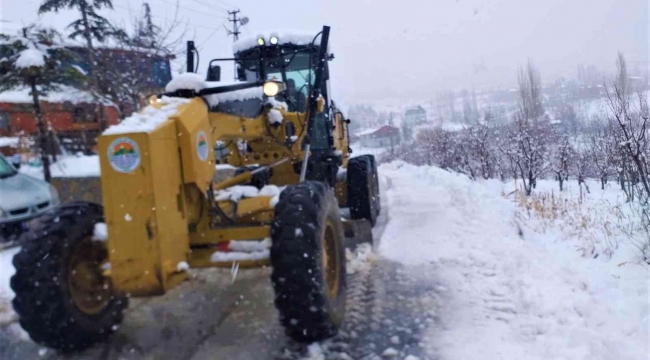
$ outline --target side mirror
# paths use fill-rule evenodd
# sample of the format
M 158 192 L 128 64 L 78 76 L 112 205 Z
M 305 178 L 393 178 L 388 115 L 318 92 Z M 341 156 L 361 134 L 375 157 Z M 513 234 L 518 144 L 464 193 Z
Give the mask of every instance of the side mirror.
M 13 166 L 16 170 L 20 169 L 21 165 L 21 160 L 19 156 L 13 156 L 8 159 L 9 161 Z
M 245 69 L 241 66 L 237 66 L 237 80 L 242 81 L 246 81 L 247 79 L 246 73 Z
M 217 82 L 221 81 L 220 80 L 221 71 L 220 66 L 216 65 L 210 65 L 209 69 L 208 70 L 206 81 Z

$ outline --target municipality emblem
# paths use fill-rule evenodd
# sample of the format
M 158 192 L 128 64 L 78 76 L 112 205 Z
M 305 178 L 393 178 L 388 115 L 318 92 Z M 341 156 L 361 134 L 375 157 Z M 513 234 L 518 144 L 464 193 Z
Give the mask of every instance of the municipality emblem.
M 111 142 L 108 148 L 108 156 L 109 162 L 115 171 L 123 173 L 129 173 L 134 171 L 140 164 L 140 151 L 136 142 L 129 138 L 125 137 L 120 137 Z
M 197 150 L 198 157 L 203 161 L 206 161 L 208 157 L 209 148 L 208 146 L 206 134 L 202 131 L 197 132 L 197 138 L 196 142 Z

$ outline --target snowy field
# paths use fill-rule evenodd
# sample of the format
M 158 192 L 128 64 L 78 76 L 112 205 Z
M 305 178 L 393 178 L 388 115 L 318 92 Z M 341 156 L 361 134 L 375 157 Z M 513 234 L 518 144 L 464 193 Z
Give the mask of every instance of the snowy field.
M 473 182 L 464 176 L 450 173 L 434 167 L 416 167 L 400 161 L 380 166 L 380 173 L 392 180 L 393 187 L 387 193 L 390 218 L 381 241 L 380 255 L 412 267 L 433 264 L 437 279 L 443 279 L 445 300 L 441 316 L 444 330 L 434 329 L 424 343 L 427 350 L 443 359 L 647 359 L 649 354 L 648 309 L 648 266 L 640 261 L 634 245 L 624 236 L 613 230 L 611 236 L 617 237 L 618 247 L 610 256 L 594 257 L 590 251 L 583 251 L 585 241 L 561 218 L 549 221 L 518 206 L 513 199 L 504 197 L 514 191 L 514 184 L 505 184 L 495 181 Z M 604 217 L 607 212 L 601 211 L 608 201 L 622 200 L 618 190 L 610 188 L 603 192 L 593 183 L 592 194 L 582 201 L 583 207 Z M 537 193 L 557 191 L 557 183 L 541 181 Z M 577 184 L 572 182 L 564 198 L 576 199 L 579 195 Z M 605 232 L 602 227 L 593 233 Z

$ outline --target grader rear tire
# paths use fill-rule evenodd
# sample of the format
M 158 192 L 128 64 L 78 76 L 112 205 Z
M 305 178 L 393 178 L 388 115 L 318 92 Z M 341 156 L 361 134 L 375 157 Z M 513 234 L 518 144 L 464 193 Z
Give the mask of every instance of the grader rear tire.
M 347 178 L 347 194 L 350 213 L 352 219 L 367 219 L 374 228 L 378 214 L 376 206 L 378 201 L 378 182 L 373 174 L 373 161 L 366 155 L 349 159 L 348 163 Z
M 279 202 L 275 208 L 275 218 L 271 228 L 272 246 L 271 250 L 272 280 L 275 293 L 275 303 L 280 315 L 280 321 L 289 337 L 300 342 L 312 342 L 321 340 L 335 335 L 343 320 L 345 312 L 346 272 L 345 252 L 343 242 L 344 235 L 337 202 L 333 190 L 323 183 L 309 181 L 287 187 L 281 194 Z
M 82 350 L 104 340 L 115 331 L 123 318 L 122 312 L 128 305 L 128 298 L 113 295 L 111 281 L 103 276 L 100 266 L 107 260 L 108 253 L 103 242 L 92 240 L 95 223 L 104 221 L 101 206 L 91 203 L 76 202 L 63 205 L 41 219 L 38 223 L 38 227 L 25 235 L 24 244 L 12 261 L 17 273 L 11 278 L 11 286 L 16 295 L 13 301 L 13 305 L 20 318 L 20 324 L 36 343 L 65 352 Z
M 379 177 L 377 167 L 376 160 L 374 155 L 365 155 L 371 163 L 372 176 L 374 189 L 373 190 L 374 195 L 373 197 L 376 214 L 377 218 L 381 211 L 381 206 L 379 186 Z

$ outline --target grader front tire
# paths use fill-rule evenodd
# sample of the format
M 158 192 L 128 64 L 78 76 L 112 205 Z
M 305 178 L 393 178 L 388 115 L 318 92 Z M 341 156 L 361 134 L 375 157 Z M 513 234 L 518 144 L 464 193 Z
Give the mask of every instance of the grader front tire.
M 98 222 L 103 222 L 102 208 L 98 205 L 80 202 L 66 204 L 54 210 L 40 221 L 37 228 L 29 232 L 20 251 L 12 260 L 17 273 L 11 278 L 11 286 L 16 295 L 13 301 L 13 305 L 20 318 L 20 324 L 36 343 L 65 352 L 82 350 L 104 340 L 115 331 L 123 318 L 122 312 L 128 305 L 128 298 L 113 295 L 110 281 L 103 277 L 100 266 L 107 260 L 107 252 L 104 243 L 92 240 L 94 225 Z
M 280 314 L 280 320 L 288 336 L 299 342 L 312 342 L 322 340 L 336 334 L 344 318 L 346 282 L 345 253 L 343 242 L 343 228 L 340 218 L 338 204 L 331 188 L 321 182 L 306 182 L 290 186 L 282 192 L 280 200 L 275 209 L 275 218 L 271 229 L 272 243 L 271 253 L 272 281 L 275 293 L 275 302 Z

